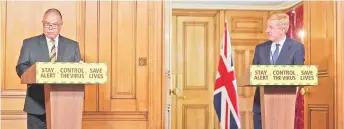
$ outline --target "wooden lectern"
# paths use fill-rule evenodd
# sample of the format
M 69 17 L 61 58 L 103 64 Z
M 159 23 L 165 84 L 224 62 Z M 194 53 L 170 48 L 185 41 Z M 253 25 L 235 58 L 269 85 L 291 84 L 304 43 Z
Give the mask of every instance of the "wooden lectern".
M 84 95 L 84 86 L 88 83 L 83 82 L 79 82 L 71 84 L 55 83 L 57 84 L 51 83 L 41 83 L 37 82 L 36 69 L 37 71 L 36 64 L 32 65 L 21 77 L 21 84 L 44 84 L 45 100 L 46 113 L 47 125 L 47 129 L 82 129 L 82 118 Z
M 281 85 L 266 85 L 262 83 L 263 84 L 251 84 L 251 79 L 255 76 L 251 72 L 250 68 L 246 70 L 238 80 L 237 83 L 239 87 L 258 86 L 259 86 L 260 90 L 261 113 L 262 119 L 262 125 L 263 129 L 294 129 L 295 108 L 296 100 L 297 86 L 299 86 L 295 84 Z

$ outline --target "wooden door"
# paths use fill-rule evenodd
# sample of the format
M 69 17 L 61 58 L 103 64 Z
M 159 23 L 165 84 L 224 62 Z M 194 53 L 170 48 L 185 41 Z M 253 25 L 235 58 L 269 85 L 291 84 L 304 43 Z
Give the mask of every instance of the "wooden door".
M 215 46 L 214 39 L 214 18 L 210 16 L 206 17 L 178 16 L 173 16 L 173 29 L 172 60 L 173 90 L 174 88 L 178 95 L 174 95 L 172 101 L 172 129 L 209 129 L 214 127 L 214 111 L 212 102 L 215 72 L 214 69 L 214 50 Z
M 149 129 L 156 129 L 162 127 L 162 119 L 156 119 L 162 117 L 162 98 L 161 94 L 162 84 L 162 40 L 163 33 L 162 10 L 162 2 L 132 1 L 104 1 L 98 2 L 96 1 L 86 2 L 86 23 L 85 31 L 86 35 L 85 46 L 85 60 L 88 62 L 103 62 L 107 63 L 109 80 L 107 84 L 99 85 L 88 85 L 86 90 L 84 120 L 83 127 L 86 129 L 95 129 L 99 128 L 110 129 L 132 129 L 136 128 Z
M 335 2 L 327 1 L 317 1 L 307 2 L 305 0 L 304 5 L 305 31 L 306 63 L 309 64 L 318 66 L 319 78 L 319 82 L 318 86 L 312 87 L 305 87 L 306 91 L 310 91 L 305 96 L 305 129 L 334 129 L 334 95 L 334 89 L 335 85 L 334 81 L 335 73 L 334 75 L 335 62 L 334 58 L 335 58 L 335 25 Z

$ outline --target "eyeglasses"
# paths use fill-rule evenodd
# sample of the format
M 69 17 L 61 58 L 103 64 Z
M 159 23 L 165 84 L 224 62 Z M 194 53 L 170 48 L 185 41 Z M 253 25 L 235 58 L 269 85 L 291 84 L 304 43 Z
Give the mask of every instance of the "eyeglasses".
M 43 26 L 46 28 L 48 28 L 52 27 L 52 29 L 55 29 L 61 25 L 63 23 L 51 23 L 43 22 Z

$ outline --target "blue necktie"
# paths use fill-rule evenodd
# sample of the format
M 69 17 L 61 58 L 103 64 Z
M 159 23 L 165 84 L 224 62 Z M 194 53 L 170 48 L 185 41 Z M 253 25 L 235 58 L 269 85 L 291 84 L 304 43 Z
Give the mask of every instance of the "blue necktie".
M 276 48 L 273 54 L 272 60 L 273 58 L 273 65 L 274 63 L 275 65 L 278 58 L 279 53 L 278 55 L 279 52 L 279 48 L 280 44 L 276 44 Z

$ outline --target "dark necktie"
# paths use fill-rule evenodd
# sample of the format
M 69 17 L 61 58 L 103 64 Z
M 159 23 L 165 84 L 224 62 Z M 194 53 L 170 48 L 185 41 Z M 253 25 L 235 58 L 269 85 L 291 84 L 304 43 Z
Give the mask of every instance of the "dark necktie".
M 275 65 L 278 58 L 279 52 L 279 48 L 280 44 L 276 44 L 276 48 L 274 52 L 272 57 L 273 61 L 273 65 L 274 63 Z

